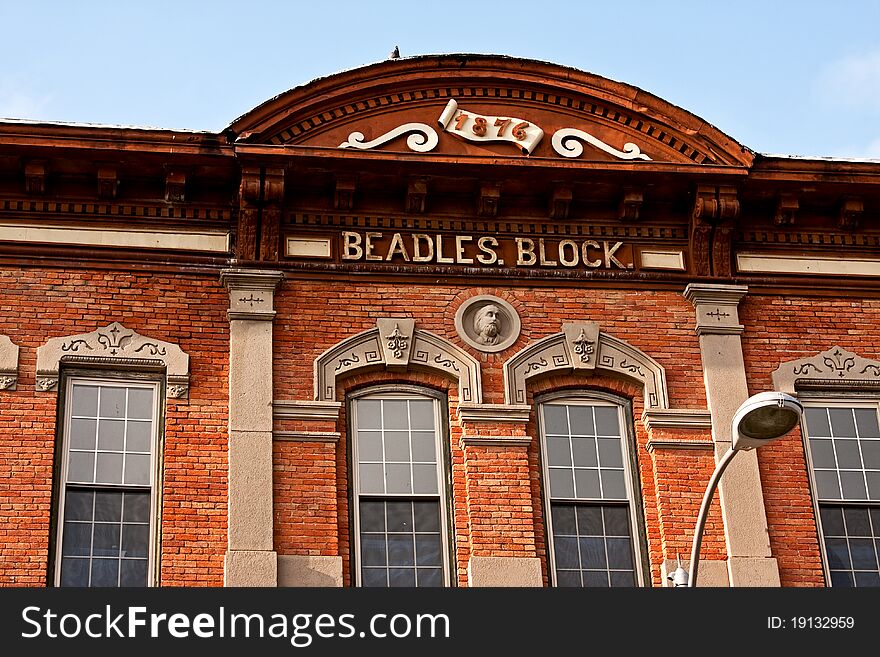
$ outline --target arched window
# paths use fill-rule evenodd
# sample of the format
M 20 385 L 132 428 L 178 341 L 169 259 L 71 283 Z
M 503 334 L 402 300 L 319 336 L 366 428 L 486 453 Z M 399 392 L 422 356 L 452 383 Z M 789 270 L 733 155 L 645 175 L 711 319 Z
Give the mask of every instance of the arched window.
M 551 581 L 555 586 L 588 587 L 620 587 L 641 585 L 642 580 L 643 523 L 632 477 L 636 470 L 632 444 L 631 416 L 629 403 L 608 394 L 549 396 L 539 401 L 546 520 L 549 543 Z
M 409 587 L 444 586 L 450 583 L 446 494 L 448 477 L 445 450 L 445 406 L 439 397 L 416 388 L 396 386 L 393 390 L 371 390 L 350 398 L 350 440 L 353 501 L 353 568 L 355 585 L 371 587 Z

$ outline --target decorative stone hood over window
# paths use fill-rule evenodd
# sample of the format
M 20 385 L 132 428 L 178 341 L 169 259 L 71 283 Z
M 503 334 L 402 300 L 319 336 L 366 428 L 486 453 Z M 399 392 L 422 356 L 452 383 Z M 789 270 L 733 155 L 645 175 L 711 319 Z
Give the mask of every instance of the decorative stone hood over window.
M 110 364 L 124 369 L 129 368 L 134 369 L 162 365 L 166 372 L 167 396 L 171 398 L 179 398 L 187 396 L 189 385 L 189 356 L 176 344 L 154 339 L 141 335 L 116 321 L 105 327 L 89 333 L 53 338 L 37 349 L 37 367 L 36 388 L 42 392 L 57 389 L 60 363 L 96 364 L 101 365 Z
M 9 337 L 0 334 L 0 390 L 6 389 L 11 390 L 15 389 L 17 381 L 17 376 L 19 347 L 13 343 Z

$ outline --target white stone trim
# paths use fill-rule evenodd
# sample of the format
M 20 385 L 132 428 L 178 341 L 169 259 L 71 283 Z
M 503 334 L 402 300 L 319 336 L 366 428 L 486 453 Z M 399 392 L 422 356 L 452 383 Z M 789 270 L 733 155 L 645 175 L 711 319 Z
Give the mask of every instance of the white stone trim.
M 189 385 L 189 356 L 176 344 L 146 337 L 117 322 L 113 322 L 103 328 L 87 333 L 52 338 L 37 349 L 36 378 L 36 389 L 43 392 L 57 389 L 60 364 L 64 362 L 117 366 L 121 369 L 162 365 L 165 369 L 167 398 L 179 398 L 187 396 Z
M 864 276 L 873 277 L 880 276 L 880 259 L 874 258 L 844 258 L 832 255 L 812 255 L 807 257 L 783 254 L 753 253 L 738 253 L 737 258 L 737 268 L 739 272 L 823 275 L 852 276 Z
M 551 373 L 566 373 L 585 368 L 588 374 L 593 368 L 588 367 L 589 363 L 582 363 L 571 335 L 584 336 L 596 335 L 595 355 L 591 361 L 596 371 L 623 377 L 643 385 L 646 410 L 668 409 L 668 395 L 664 368 L 647 354 L 623 341 L 608 334 L 596 331 L 592 334 L 590 323 L 564 325 L 563 332 L 552 335 L 532 343 L 509 359 L 504 365 L 505 399 L 507 404 L 524 404 L 527 398 L 526 391 L 527 380 L 533 376 Z
M 656 428 L 711 429 L 711 415 L 708 410 L 696 409 L 657 409 L 643 412 L 642 421 L 646 429 L 650 431 Z
M 798 387 L 823 388 L 841 387 L 875 389 L 880 388 L 880 361 L 869 360 L 835 345 L 826 351 L 811 356 L 782 363 L 772 374 L 773 385 L 776 390 L 795 395 Z
M 713 451 L 715 447 L 714 441 L 698 440 L 658 440 L 652 439 L 647 442 L 646 447 L 647 451 L 651 453 L 659 449 L 678 450 L 678 449 L 691 450 L 700 450 Z
M 328 259 L 332 257 L 330 238 L 318 238 L 298 236 L 288 236 L 286 239 L 286 254 L 288 257 L 321 258 Z
M 18 371 L 19 347 L 13 343 L 9 337 L 4 335 L 0 335 L 0 390 L 15 390 L 17 385 Z
M 457 411 L 459 420 L 463 422 L 489 422 L 512 423 L 527 423 L 530 418 L 532 407 L 526 404 L 520 405 L 498 404 L 482 404 L 462 403 L 458 405 Z
M 278 419 L 338 420 L 342 406 L 342 402 L 330 401 L 296 400 L 273 400 L 273 418 Z
M 686 271 L 683 252 L 679 250 L 643 249 L 640 253 L 641 269 L 651 269 L 681 271 Z
M 419 367 L 434 370 L 458 379 L 459 399 L 463 402 L 482 403 L 480 364 L 474 357 L 444 338 L 423 330 L 414 329 L 408 348 L 408 358 L 404 364 L 393 363 L 389 365 L 394 369 L 408 369 Z M 350 337 L 329 348 L 314 360 L 314 400 L 321 402 L 336 401 L 336 378 L 363 369 L 390 367 L 385 358 L 385 350 L 380 343 L 386 337 L 378 326 Z
M 686 299 L 692 302 L 696 309 L 696 334 L 701 335 L 722 335 L 729 334 L 738 335 L 742 333 L 745 328 L 739 323 L 738 314 L 738 304 L 748 291 L 747 286 L 708 284 L 692 284 L 687 285 L 683 294 Z
M 275 316 L 274 303 L 274 295 L 277 287 L 283 279 L 283 272 L 271 270 L 225 269 L 221 271 L 220 283 L 229 289 L 230 297 L 230 304 L 227 314 L 229 320 L 273 320 Z
M 18 242 L 120 247 L 125 248 L 177 250 L 225 253 L 230 250 L 230 233 L 226 231 L 187 231 L 127 230 L 99 228 L 42 225 L 0 224 L 0 240 Z

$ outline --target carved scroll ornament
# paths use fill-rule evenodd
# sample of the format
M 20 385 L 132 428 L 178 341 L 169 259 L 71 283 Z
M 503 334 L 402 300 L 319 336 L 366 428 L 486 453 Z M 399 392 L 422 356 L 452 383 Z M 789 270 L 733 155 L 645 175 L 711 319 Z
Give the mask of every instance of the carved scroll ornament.
M 871 388 L 880 387 L 880 361 L 868 360 L 837 345 L 828 350 L 812 356 L 782 363 L 772 374 L 775 389 L 783 392 L 795 393 L 798 387 L 824 388 L 842 386 L 854 388 Z

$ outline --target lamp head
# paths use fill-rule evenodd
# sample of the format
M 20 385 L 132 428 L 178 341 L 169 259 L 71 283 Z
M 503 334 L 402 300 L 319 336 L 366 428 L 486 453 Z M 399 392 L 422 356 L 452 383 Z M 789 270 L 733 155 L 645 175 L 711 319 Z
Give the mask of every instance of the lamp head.
M 741 405 L 735 414 L 732 425 L 732 450 L 747 450 L 764 445 L 790 432 L 799 422 L 803 412 L 803 405 L 792 396 L 779 392 L 764 392 L 752 396 Z

